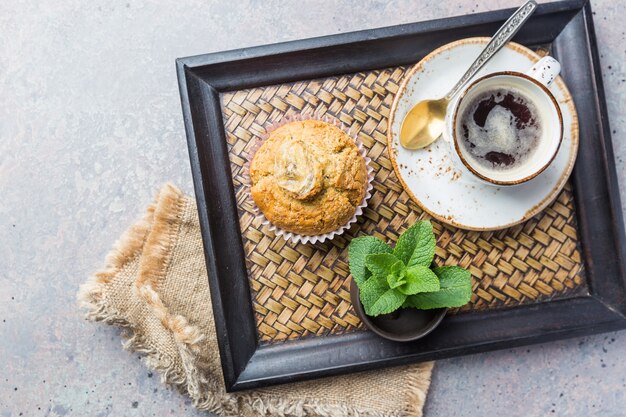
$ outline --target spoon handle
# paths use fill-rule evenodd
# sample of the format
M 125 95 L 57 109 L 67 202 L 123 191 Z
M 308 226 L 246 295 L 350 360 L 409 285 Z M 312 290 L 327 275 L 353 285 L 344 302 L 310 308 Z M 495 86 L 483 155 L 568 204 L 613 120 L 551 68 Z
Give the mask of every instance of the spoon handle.
M 529 0 L 519 8 L 515 12 L 499 29 L 492 38 L 466 72 L 457 83 L 445 97 L 446 100 L 450 101 L 478 71 L 513 37 L 530 17 L 537 7 L 537 3 L 533 0 Z

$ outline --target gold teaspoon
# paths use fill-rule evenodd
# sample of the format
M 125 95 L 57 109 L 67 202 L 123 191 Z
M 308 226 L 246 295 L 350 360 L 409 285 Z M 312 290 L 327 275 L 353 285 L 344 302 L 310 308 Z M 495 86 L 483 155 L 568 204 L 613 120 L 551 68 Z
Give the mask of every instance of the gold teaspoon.
M 400 144 L 407 149 L 419 149 L 427 146 L 439 138 L 444 128 L 446 111 L 450 101 L 466 84 L 519 30 L 537 8 L 537 3 L 533 0 L 529 0 L 523 5 L 501 26 L 466 72 L 450 91 L 447 95 L 442 98 L 434 100 L 423 100 L 412 107 L 403 120 L 400 135 Z

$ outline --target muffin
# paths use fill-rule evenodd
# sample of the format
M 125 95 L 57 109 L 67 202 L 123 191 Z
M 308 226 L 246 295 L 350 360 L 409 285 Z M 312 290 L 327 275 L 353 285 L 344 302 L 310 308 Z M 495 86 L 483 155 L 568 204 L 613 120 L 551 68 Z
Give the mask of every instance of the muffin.
M 329 123 L 317 120 L 302 120 L 288 123 L 272 131 L 255 153 L 250 164 L 251 195 L 255 203 L 267 219 L 277 227 L 285 231 L 305 236 L 316 236 L 334 231 L 345 225 L 355 214 L 357 207 L 363 203 L 368 187 L 368 174 L 365 161 L 354 140 L 339 128 Z

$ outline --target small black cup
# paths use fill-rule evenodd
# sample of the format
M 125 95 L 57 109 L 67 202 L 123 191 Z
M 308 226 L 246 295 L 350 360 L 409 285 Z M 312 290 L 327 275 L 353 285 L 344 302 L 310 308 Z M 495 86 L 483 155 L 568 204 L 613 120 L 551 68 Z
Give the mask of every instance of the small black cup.
M 376 334 L 386 339 L 399 342 L 405 342 L 417 340 L 425 336 L 434 330 L 442 321 L 448 309 L 446 308 L 426 310 L 422 310 L 411 308 L 400 309 L 390 314 L 373 317 L 367 316 L 360 301 L 359 290 L 353 279 L 350 288 L 351 300 L 357 314 L 363 323 L 372 331 Z

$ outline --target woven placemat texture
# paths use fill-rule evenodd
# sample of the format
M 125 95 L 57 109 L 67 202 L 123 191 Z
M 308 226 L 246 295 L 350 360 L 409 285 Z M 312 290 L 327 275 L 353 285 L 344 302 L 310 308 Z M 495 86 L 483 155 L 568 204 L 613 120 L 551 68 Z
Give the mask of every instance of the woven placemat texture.
M 393 243 L 401 232 L 417 220 L 430 218 L 403 190 L 395 175 L 387 150 L 387 122 L 392 100 L 408 67 L 398 67 L 328 78 L 255 88 L 225 93 L 221 97 L 233 179 L 239 211 L 240 224 L 260 338 L 263 343 L 353 331 L 363 327 L 351 307 L 349 292 L 349 270 L 347 262 L 347 245 L 352 237 L 364 234 L 372 234 Z M 268 126 L 286 116 L 303 113 L 332 116 L 344 123 L 365 144 L 375 172 L 373 195 L 364 214 L 348 232 L 330 242 L 313 245 L 287 243 L 262 226 L 250 198 L 244 165 L 252 147 Z M 474 293 L 471 302 L 459 311 L 492 309 L 570 297 L 587 292 L 578 238 L 572 189 L 569 183 L 553 203 L 539 215 L 520 225 L 496 232 L 477 232 L 460 230 L 433 220 L 438 245 L 435 262 L 440 265 L 457 264 L 469 269 L 473 276 Z

